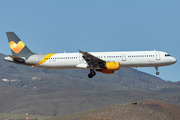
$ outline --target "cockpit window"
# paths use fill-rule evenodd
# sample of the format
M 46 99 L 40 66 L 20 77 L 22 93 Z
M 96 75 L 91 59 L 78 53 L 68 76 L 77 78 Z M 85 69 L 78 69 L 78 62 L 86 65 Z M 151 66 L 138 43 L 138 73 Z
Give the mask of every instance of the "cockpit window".
M 166 54 L 165 53 L 165 57 L 171 56 L 172 55 Z

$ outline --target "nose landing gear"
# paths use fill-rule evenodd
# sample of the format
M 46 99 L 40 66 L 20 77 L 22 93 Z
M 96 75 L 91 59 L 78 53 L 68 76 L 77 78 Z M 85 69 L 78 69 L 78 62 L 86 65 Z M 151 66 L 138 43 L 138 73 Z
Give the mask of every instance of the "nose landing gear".
M 90 73 L 88 75 L 89 78 L 91 78 L 96 75 L 96 72 L 92 69 L 90 69 Z
M 155 66 L 156 71 L 156 75 L 157 75 L 161 74 L 158 72 L 158 68 L 159 67 Z

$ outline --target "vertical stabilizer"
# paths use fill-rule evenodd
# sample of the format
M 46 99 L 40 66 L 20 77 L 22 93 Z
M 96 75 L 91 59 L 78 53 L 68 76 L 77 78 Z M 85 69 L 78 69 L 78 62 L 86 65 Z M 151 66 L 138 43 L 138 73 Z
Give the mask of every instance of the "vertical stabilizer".
M 27 59 L 28 58 L 33 54 L 35 54 L 30 50 L 29 49 L 18 37 L 14 32 L 6 32 L 9 43 L 11 49 L 12 55 L 20 57 L 23 57 Z

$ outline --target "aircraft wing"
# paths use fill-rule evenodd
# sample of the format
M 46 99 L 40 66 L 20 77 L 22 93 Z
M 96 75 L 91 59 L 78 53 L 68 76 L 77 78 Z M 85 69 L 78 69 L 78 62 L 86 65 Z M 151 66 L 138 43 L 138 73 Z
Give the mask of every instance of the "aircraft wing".
M 101 64 L 107 62 L 99 58 L 94 56 L 91 54 L 90 53 L 79 50 L 79 52 L 83 54 L 83 56 L 82 56 L 85 61 L 86 61 L 88 65 L 92 67 L 96 67 Z

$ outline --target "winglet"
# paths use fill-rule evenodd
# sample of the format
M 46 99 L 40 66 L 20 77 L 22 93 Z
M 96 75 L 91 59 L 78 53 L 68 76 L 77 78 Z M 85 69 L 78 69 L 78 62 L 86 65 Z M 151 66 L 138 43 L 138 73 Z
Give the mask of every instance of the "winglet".
M 78 49 L 79 53 L 82 53 L 83 55 L 83 51 L 82 51 Z

